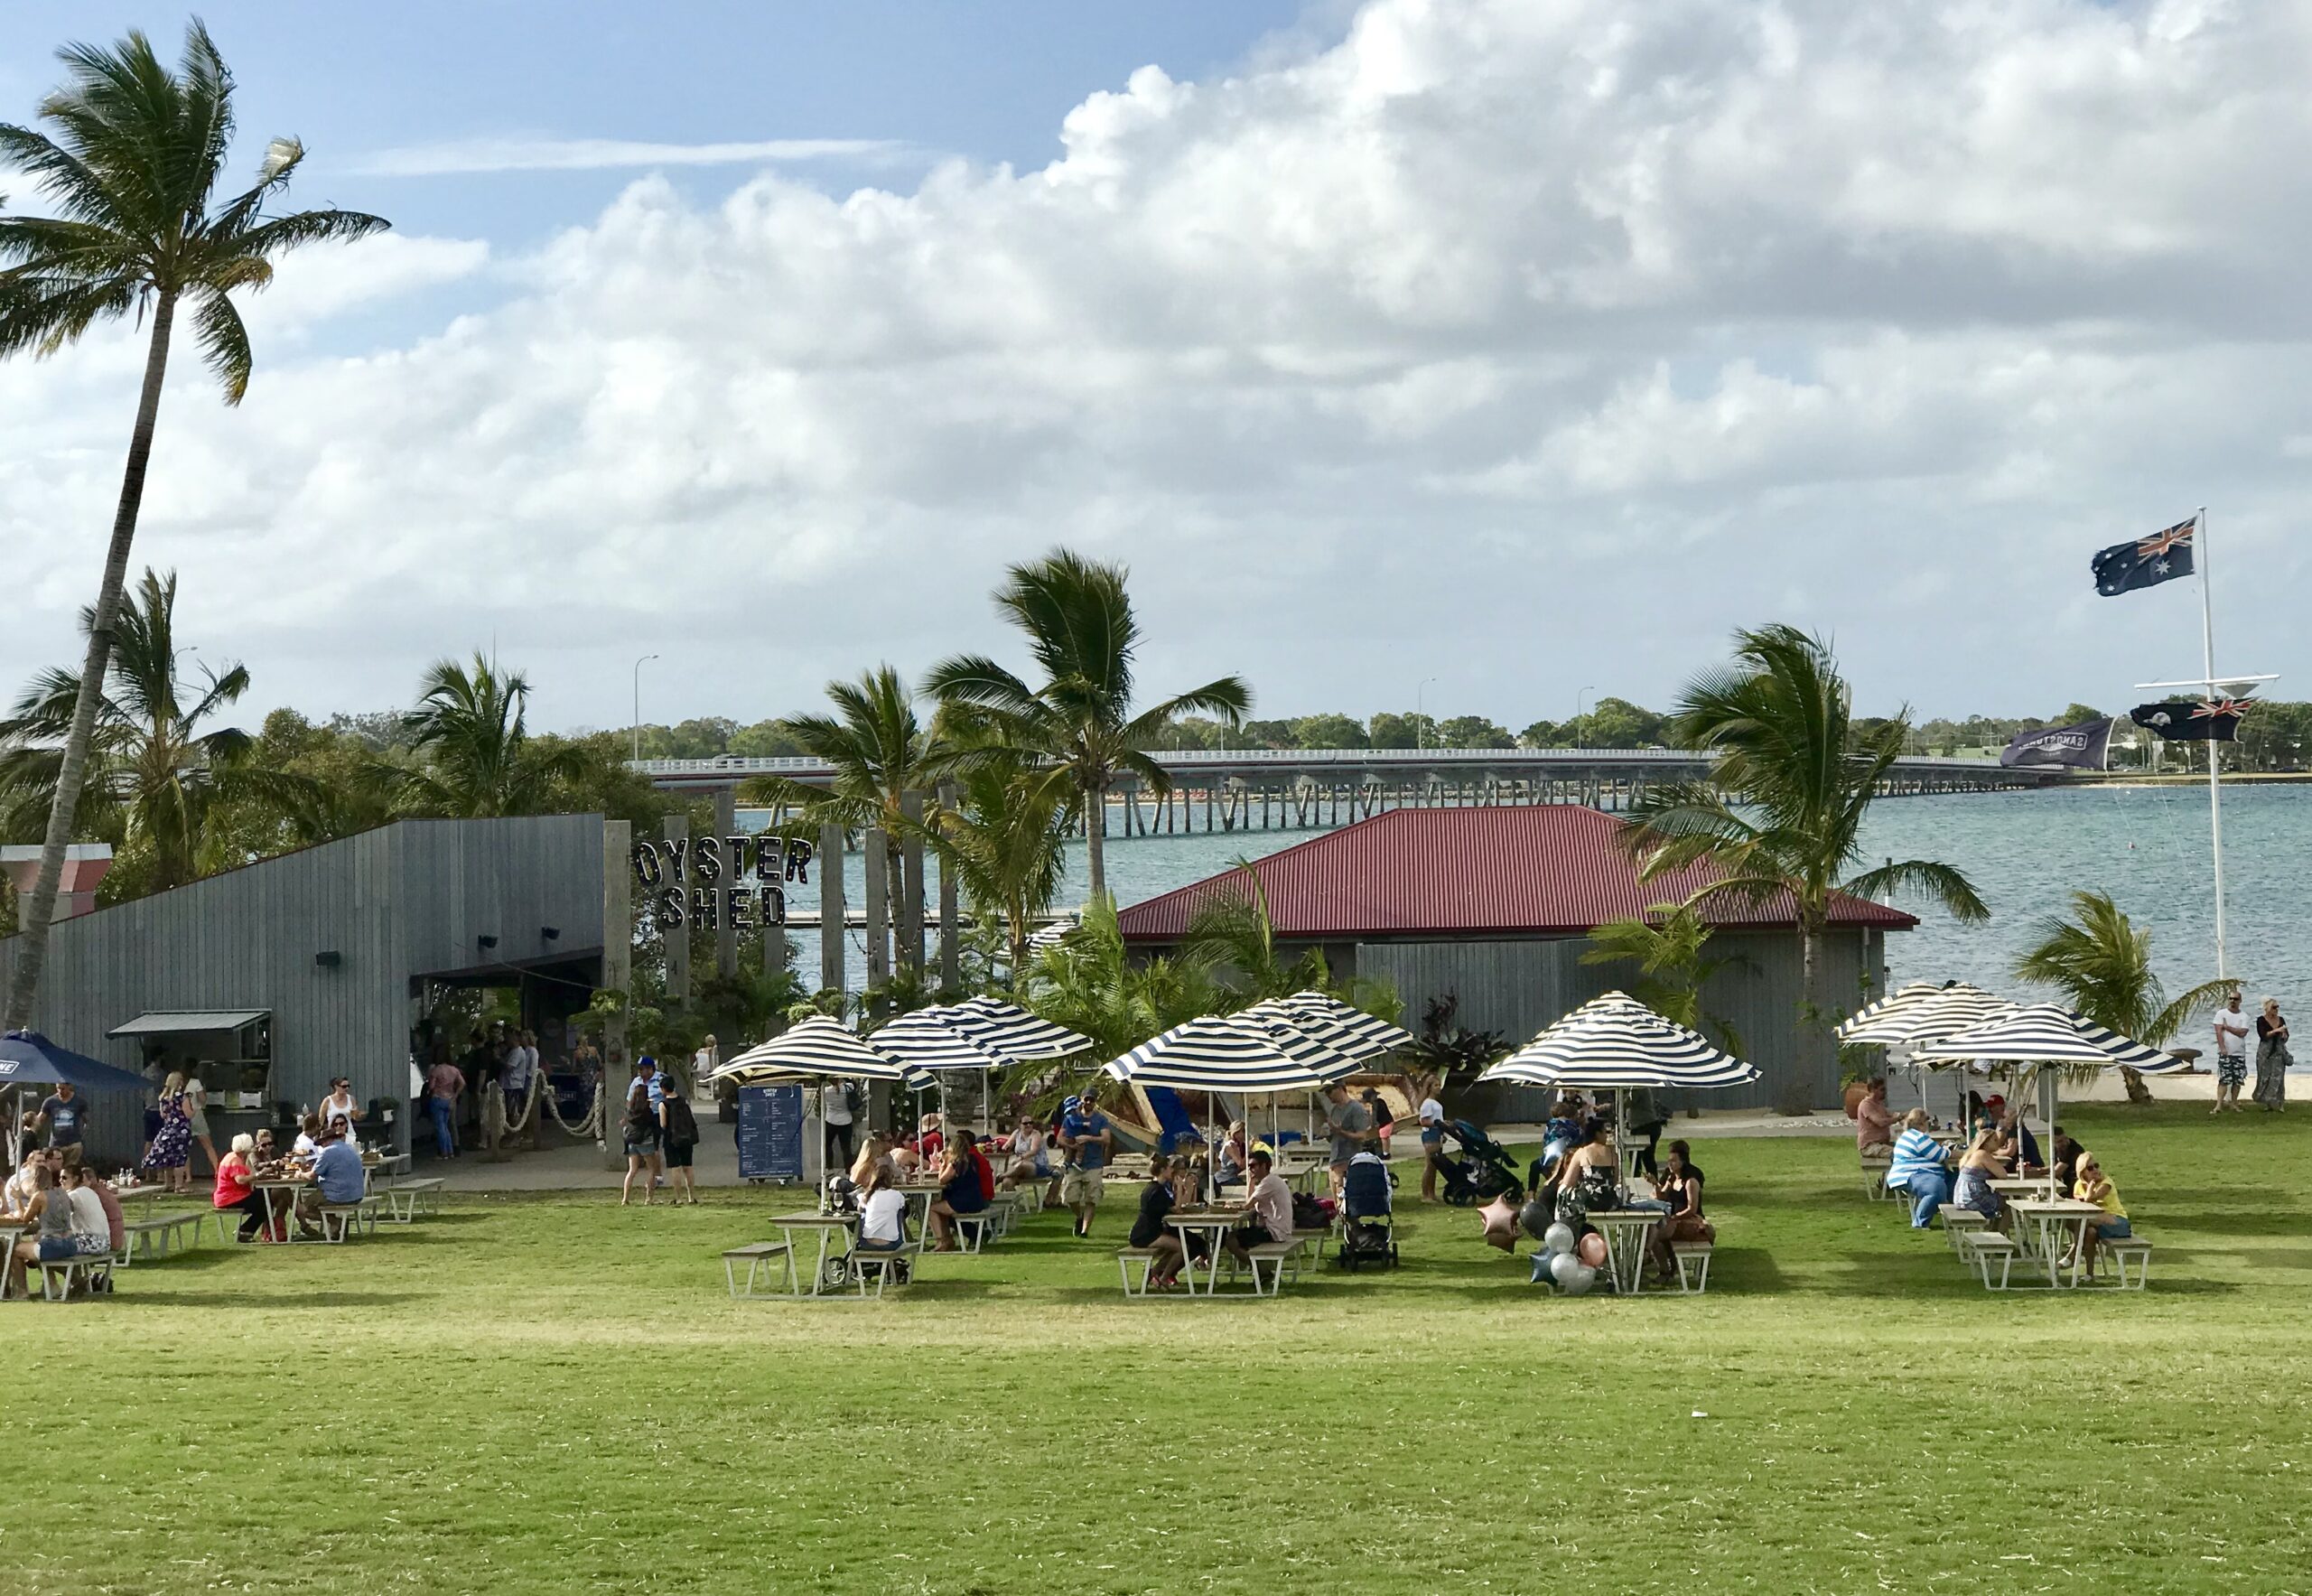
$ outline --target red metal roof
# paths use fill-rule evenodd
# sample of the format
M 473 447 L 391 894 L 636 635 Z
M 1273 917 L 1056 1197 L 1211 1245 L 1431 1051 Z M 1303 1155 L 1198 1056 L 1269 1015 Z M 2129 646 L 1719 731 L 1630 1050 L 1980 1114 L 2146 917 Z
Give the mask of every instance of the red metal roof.
M 1626 823 L 1597 810 L 1571 805 L 1398 809 L 1383 813 L 1254 862 L 1279 936 L 1300 938 L 1444 934 L 1580 935 L 1610 919 L 1637 916 L 1653 904 L 1683 900 L 1719 874 L 1706 864 L 1639 882 L 1636 867 L 1617 839 Z M 1207 894 L 1245 892 L 1242 873 L 1233 870 L 1121 910 L 1118 919 L 1127 941 L 1172 941 L 1185 934 L 1193 908 Z M 1724 897 L 1704 904 L 1709 923 L 1729 929 L 1795 927 L 1789 901 L 1752 906 Z M 1880 904 L 1840 895 L 1830 914 L 1832 926 L 1910 929 L 1916 918 Z

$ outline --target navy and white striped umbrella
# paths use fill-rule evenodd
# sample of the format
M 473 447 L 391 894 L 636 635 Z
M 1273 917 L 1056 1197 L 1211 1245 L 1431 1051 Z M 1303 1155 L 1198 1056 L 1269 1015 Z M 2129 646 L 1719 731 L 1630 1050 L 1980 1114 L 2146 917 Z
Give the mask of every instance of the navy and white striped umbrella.
M 1023 1063 L 1058 1059 L 1090 1050 L 1095 1045 L 1090 1038 L 1039 1016 L 1015 1003 L 984 995 L 974 997 L 938 1012 L 952 1015 L 970 1031 L 982 1046 L 1006 1061 Z
M 1267 1093 L 1319 1088 L 1355 1072 L 1357 1061 L 1331 1049 L 1299 1028 L 1248 1012 L 1228 1016 L 1205 1016 L 1172 1028 L 1103 1067 L 1116 1079 L 1148 1086 L 1238 1093 Z
M 2123 1064 L 2146 1073 L 2177 1073 L 2189 1068 L 2183 1060 L 2112 1031 L 2056 1004 L 2041 1003 L 1918 1047 L 1913 1057 L 1922 1063 L 1945 1062 L 1980 1065 L 2053 1065 L 2067 1067 L 2116 1068 Z
M 1905 1014 L 1923 1002 L 1948 989 L 1944 985 L 1929 982 L 1913 982 L 1870 1003 L 1841 1022 L 1833 1034 L 1842 1045 L 1872 1041 L 1866 1033 L 1876 1027 Z
M 782 1034 L 723 1063 L 713 1078 L 730 1078 L 743 1086 L 838 1078 L 898 1082 L 918 1091 L 934 1084 L 928 1075 L 883 1053 L 832 1017 L 814 1014 Z
M 1361 1063 L 1372 1062 L 1414 1045 L 1414 1038 L 1403 1029 L 1316 990 L 1306 991 L 1254 1004 L 1244 1013 L 1282 1020 L 1341 1054 Z
M 1879 1045 L 1892 1048 L 1911 1047 L 1953 1036 L 2016 1013 L 2018 1005 L 1968 983 L 1953 983 L 1897 1007 L 1890 998 L 1887 1011 L 1866 1022 L 1867 1009 L 1835 1032 L 1841 1045 Z
M 913 1068 L 928 1071 L 959 1069 L 991 1070 L 1009 1063 L 952 1017 L 952 1011 L 936 1007 L 902 1013 L 871 1032 L 866 1040 L 874 1050 Z
M 1759 1070 L 1619 992 L 1609 992 L 1573 1011 L 1540 1032 L 1531 1043 L 1488 1069 L 1478 1079 L 1541 1087 L 1692 1088 L 1729 1087 L 1757 1079 Z

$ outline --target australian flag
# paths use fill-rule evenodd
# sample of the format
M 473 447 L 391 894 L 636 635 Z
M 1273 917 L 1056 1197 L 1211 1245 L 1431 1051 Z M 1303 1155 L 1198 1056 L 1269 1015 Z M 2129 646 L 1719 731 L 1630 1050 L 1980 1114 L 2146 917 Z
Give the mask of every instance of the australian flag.
M 2131 713 L 2131 721 L 2166 741 L 2236 741 L 2240 722 L 2251 706 L 2251 701 L 2221 696 L 2205 701 L 2165 702 L 2137 706 Z
M 2196 519 L 2175 525 L 2151 537 L 2106 547 L 2094 555 L 2091 565 L 2098 593 L 2106 597 L 2152 586 L 2175 578 L 2191 575 L 2194 571 L 2193 546 Z

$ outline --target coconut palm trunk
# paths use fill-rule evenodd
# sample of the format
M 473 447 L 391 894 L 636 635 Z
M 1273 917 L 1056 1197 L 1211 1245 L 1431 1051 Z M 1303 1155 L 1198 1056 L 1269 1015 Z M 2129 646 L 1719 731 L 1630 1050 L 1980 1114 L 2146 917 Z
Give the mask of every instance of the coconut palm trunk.
M 113 636 L 137 526 L 164 380 L 175 310 L 175 295 L 164 292 L 156 298 L 139 399 L 72 722 L 61 755 L 59 772 L 33 887 L 25 902 L 2 1031 L 25 1029 L 44 969 L 62 866 L 86 774 L 97 716 L 110 661 Z
M 1086 845 L 1087 891 L 1091 899 L 1097 900 L 1105 895 L 1105 781 L 1102 780 L 1096 784 L 1086 782 L 1084 802 Z

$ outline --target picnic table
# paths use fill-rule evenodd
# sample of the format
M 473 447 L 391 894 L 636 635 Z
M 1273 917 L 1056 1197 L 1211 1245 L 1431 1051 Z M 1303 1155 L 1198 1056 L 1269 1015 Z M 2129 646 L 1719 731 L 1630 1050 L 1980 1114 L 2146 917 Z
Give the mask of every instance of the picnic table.
M 1248 1210 L 1243 1207 L 1213 1207 L 1176 1210 L 1166 1216 L 1166 1224 L 1179 1231 L 1183 1248 L 1190 1254 L 1182 1274 L 1190 1294 L 1218 1295 L 1219 1271 L 1225 1237 L 1243 1219 Z M 1205 1262 L 1206 1288 L 1199 1294 L 1197 1284 L 1198 1265 L 1189 1241 L 1197 1233 L 1207 1237 L 1208 1255 Z
M 1594 1209 L 1586 1214 L 1587 1222 L 1604 1236 L 1608 1248 L 1608 1269 L 1617 1293 L 1636 1295 L 1642 1288 L 1647 1237 L 1664 1217 L 1663 1211 L 1646 1209 Z
M 2069 1199 L 2018 1198 L 2009 1203 L 2018 1220 L 2018 1239 L 2028 1255 L 2046 1267 L 2049 1289 L 2059 1289 L 2066 1283 L 2060 1278 L 2060 1261 L 2066 1249 L 2074 1258 L 2069 1284 L 2074 1288 L 2079 1283 L 2079 1268 L 2084 1250 L 2084 1234 L 2086 1225 L 2102 1215 L 2103 1210 L 2095 1204 Z
M 797 1241 L 797 1232 L 818 1232 L 816 1262 L 807 1293 L 802 1290 L 799 1269 L 789 1277 L 795 1282 L 794 1294 L 799 1297 L 806 1294 L 815 1297 L 824 1294 L 832 1241 L 838 1232 L 844 1237 L 844 1254 L 848 1253 L 856 1234 L 857 1216 L 800 1212 L 774 1217 L 770 1222 L 780 1229 L 791 1259 L 800 1255 Z
M 297 1240 L 294 1221 L 296 1195 L 312 1187 L 310 1178 L 275 1177 L 253 1181 L 250 1187 L 263 1197 L 266 1211 L 266 1236 L 270 1240 L 276 1220 L 278 1205 L 285 1201 L 285 1213 L 292 1223 L 283 1227 L 281 1234 L 284 1243 Z
M 910 1206 L 910 1216 L 917 1220 L 914 1239 L 901 1247 L 901 1251 L 920 1254 L 928 1247 L 930 1232 L 929 1209 L 944 1191 L 943 1184 L 936 1181 L 904 1181 L 891 1188 L 901 1195 Z M 913 1212 L 912 1206 L 919 1199 L 922 1206 L 919 1215 Z

